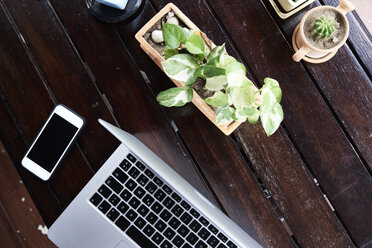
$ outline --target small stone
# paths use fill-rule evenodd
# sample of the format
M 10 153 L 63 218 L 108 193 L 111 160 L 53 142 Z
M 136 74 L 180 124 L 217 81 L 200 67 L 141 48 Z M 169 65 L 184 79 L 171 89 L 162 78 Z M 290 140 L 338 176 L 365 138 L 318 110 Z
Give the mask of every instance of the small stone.
M 25 202 L 25 198 L 23 196 L 21 199 L 22 202 Z
M 332 40 L 332 42 L 336 43 L 340 40 L 336 37 L 334 37 Z
M 163 34 L 161 30 L 154 30 L 151 35 L 152 39 L 155 43 L 160 43 L 164 41 L 163 36 Z
M 173 16 L 174 17 L 170 17 L 167 19 L 167 23 L 172 24 L 179 25 L 179 22 L 177 17 Z
M 40 230 L 43 235 L 47 235 L 48 231 L 48 228 L 45 226 L 40 225 L 38 226 L 38 230 Z

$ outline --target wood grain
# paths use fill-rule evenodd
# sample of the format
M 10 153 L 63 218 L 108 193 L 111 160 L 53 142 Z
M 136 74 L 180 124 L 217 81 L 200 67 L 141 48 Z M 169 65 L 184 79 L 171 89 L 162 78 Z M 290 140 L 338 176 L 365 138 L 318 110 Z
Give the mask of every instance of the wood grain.
M 55 247 L 52 242 L 48 239 L 46 235 L 41 233 L 38 229 L 40 224 L 43 228 L 45 225 L 38 211 L 19 176 L 3 145 L 0 140 L 0 159 L 1 163 L 0 170 L 0 211 L 6 211 L 9 219 L 13 225 L 14 231 L 23 247 L 33 247 L 48 248 Z M 15 246 L 7 246 L 10 247 L 17 247 Z

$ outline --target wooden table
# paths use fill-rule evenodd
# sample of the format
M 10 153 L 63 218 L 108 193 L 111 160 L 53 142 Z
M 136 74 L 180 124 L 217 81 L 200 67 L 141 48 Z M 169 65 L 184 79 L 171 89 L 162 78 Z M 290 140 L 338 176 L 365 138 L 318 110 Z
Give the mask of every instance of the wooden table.
M 372 247 L 372 85 L 371 81 L 372 63 L 372 51 L 371 36 L 362 24 L 355 12 L 347 15 L 352 29 L 349 39 L 332 60 L 324 64 L 294 63 L 291 58 L 293 51 L 290 45 L 292 31 L 306 11 L 320 4 L 337 5 L 337 0 L 323 0 L 312 4 L 303 11 L 286 20 L 279 20 L 268 1 L 249 0 L 173 1 L 187 16 L 217 44 L 226 43 L 228 52 L 246 64 L 248 75 L 257 85 L 261 85 L 264 77 L 269 76 L 278 79 L 283 90 L 284 122 L 277 132 L 268 139 L 259 124 L 243 123 L 231 136 L 225 136 L 191 104 L 181 108 L 164 109 L 156 102 L 155 96 L 159 91 L 172 87 L 172 83 L 140 48 L 133 35 L 168 1 L 161 0 L 145 1 L 140 12 L 130 21 L 112 25 L 99 22 L 89 13 L 83 0 L 17 0 L 0 0 L 0 137 L 47 225 L 51 225 L 120 143 L 98 124 L 97 119 L 101 118 L 116 124 L 137 137 L 263 245 L 269 247 Z M 63 103 L 88 119 L 85 130 L 53 179 L 46 183 L 41 181 L 21 167 L 20 160 L 56 103 Z

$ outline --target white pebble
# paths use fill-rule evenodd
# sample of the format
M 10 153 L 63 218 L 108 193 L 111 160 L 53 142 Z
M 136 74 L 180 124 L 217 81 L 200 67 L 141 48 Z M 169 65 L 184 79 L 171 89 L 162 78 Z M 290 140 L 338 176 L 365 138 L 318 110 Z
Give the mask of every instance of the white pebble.
M 151 35 L 152 39 L 155 43 L 160 43 L 164 41 L 162 31 L 160 30 L 154 30 Z
M 42 234 L 47 235 L 48 231 L 48 228 L 45 226 L 39 225 L 38 228 L 38 230 L 40 230 Z
M 331 40 L 335 43 L 339 42 L 338 41 L 338 38 L 336 37 L 335 37 Z
M 170 17 L 167 19 L 167 23 L 172 24 L 179 25 L 179 22 L 177 17 L 173 16 L 174 17 Z
M 25 202 L 25 198 L 23 196 L 21 199 L 22 202 Z

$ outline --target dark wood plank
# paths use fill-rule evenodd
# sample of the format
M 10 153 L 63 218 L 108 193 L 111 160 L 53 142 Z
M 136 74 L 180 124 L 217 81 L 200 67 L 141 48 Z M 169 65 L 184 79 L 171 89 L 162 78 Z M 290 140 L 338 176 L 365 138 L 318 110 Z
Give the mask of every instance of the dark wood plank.
M 312 246 L 328 246 L 334 243 L 343 246 L 352 245 L 345 231 L 335 216 L 324 201 L 321 193 L 314 184 L 310 175 L 305 169 L 300 170 L 296 167 L 305 167 L 298 155 L 292 151 L 294 148 L 290 146 L 290 142 L 288 138 L 284 139 L 286 135 L 282 135 L 283 139 L 280 146 L 282 148 L 283 158 L 277 159 L 275 153 L 266 152 L 265 156 L 272 156 L 266 159 L 268 164 L 264 166 L 271 168 L 273 172 L 279 173 L 277 178 L 266 169 L 259 175 L 265 182 L 265 186 L 271 186 L 273 197 L 283 214 L 287 219 L 289 227 L 301 244 Z M 212 32 L 215 39 L 217 35 L 217 43 L 221 44 L 227 40 L 219 26 L 211 15 L 206 5 L 194 2 L 176 2 L 181 8 L 204 31 Z M 228 8 L 233 10 L 229 14 L 230 19 L 224 21 L 231 24 L 229 28 L 235 32 L 235 34 L 245 29 L 237 28 L 242 26 L 234 20 L 243 21 L 245 16 L 253 16 L 251 15 L 239 15 L 240 9 L 247 9 L 245 3 L 241 2 L 231 2 L 227 5 L 221 1 L 217 9 Z M 275 150 L 280 142 L 265 141 L 265 135 L 254 133 L 255 143 L 261 145 L 259 150 Z M 280 170 L 277 169 L 280 165 L 287 166 L 288 158 L 295 163 L 290 171 L 292 176 L 291 180 L 286 180 L 285 174 L 280 174 Z M 315 199 L 319 199 L 319 204 L 313 204 L 313 208 L 306 208 L 309 197 Z M 262 166 L 262 164 L 257 164 L 257 159 L 262 159 L 256 154 L 251 159 L 253 166 Z M 298 187 L 302 194 L 293 191 L 293 184 L 297 183 Z M 252 138 L 245 134 L 245 130 L 241 132 L 248 143 Z M 245 40 L 246 35 L 239 33 L 239 38 Z M 254 8 L 258 4 L 252 2 L 250 9 Z M 245 49 L 246 52 L 254 53 L 252 50 Z M 290 198 L 295 201 L 286 201 L 285 198 Z M 265 73 L 264 69 L 259 71 Z M 163 5 L 165 1 L 160 1 Z M 321 228 L 322 232 L 317 232 Z
M 100 23 L 88 12 L 84 1 L 51 1 L 59 16 L 68 30 L 71 38 L 84 60 L 90 68 L 97 81 L 97 85 L 103 92 L 113 109 L 115 115 L 123 128 L 136 136 L 165 161 L 171 165 L 192 184 L 209 198 L 212 202 L 216 202 L 210 191 L 193 164 L 181 142 L 178 138 L 170 124 L 163 114 L 148 88 L 144 80 L 140 75 L 137 68 L 132 62 L 130 57 L 126 52 L 120 40 L 112 26 Z
M 17 126 L 21 131 L 27 146 L 34 139 L 53 108 L 54 104 L 45 88 L 43 83 L 17 37 L 15 32 L 11 28 L 11 23 L 6 23 L 5 16 L 1 14 L 0 18 L 2 23 L 3 33 L 8 38 L 1 41 L 2 51 L 2 72 L 1 76 L 2 82 L 1 87 L 5 98 L 11 110 Z M 59 198 L 65 206 L 72 200 L 93 174 L 76 145 L 67 156 L 64 162 L 51 180 L 51 184 L 53 188 L 57 193 Z M 16 155 L 15 160 L 20 162 L 26 150 L 24 147 L 16 147 L 17 151 L 12 151 Z M 22 64 L 22 70 L 18 69 Z M 71 175 L 77 175 L 72 178 Z
M 2 143 L 0 142 L 0 159 L 1 163 L 0 170 L 0 210 L 6 211 L 9 219 L 13 225 L 14 230 L 23 247 L 33 247 L 48 248 L 55 247 L 45 234 L 42 234 L 38 227 L 40 226 L 44 227 L 45 225 L 37 209 L 20 178 Z M 14 246 L 6 246 L 9 247 L 16 247 Z M 6 247 L 5 245 L 0 247 Z
M 0 200 L 0 247 L 12 247 L 16 248 L 21 247 L 23 246 L 23 242 L 17 237 L 16 231 L 14 227 L 14 225 L 9 219 L 9 217 L 3 206 L 2 202 Z
M 348 141 L 345 135 L 334 118 L 307 74 L 300 64 L 291 61 L 292 51 L 278 29 L 274 24 L 263 6 L 251 3 L 252 8 L 241 8 L 243 2 L 239 1 L 230 2 L 229 8 L 225 8 L 222 2 L 213 1 L 212 4 L 228 31 L 237 26 L 241 26 L 245 23 L 244 29 L 235 29 L 234 32 L 229 32 L 233 38 L 237 47 L 241 52 L 257 78 L 263 78 L 267 75 L 279 79 L 283 90 L 283 101 L 285 115 L 284 124 L 287 128 L 293 140 L 317 178 L 332 203 L 335 197 L 349 199 L 343 193 L 345 189 L 370 177 L 363 164 Z M 353 233 L 353 237 L 360 245 L 371 239 L 366 227 L 372 224 L 364 222 L 370 214 L 371 199 L 357 197 L 359 192 L 355 192 L 354 202 L 363 201 L 358 209 L 363 211 L 356 212 L 356 207 L 343 205 L 334 205 L 349 230 L 356 226 L 359 232 Z M 372 188 L 372 182 L 369 182 L 368 189 Z M 343 60 L 349 60 L 344 55 Z M 346 79 L 338 78 L 342 81 Z
M 211 185 L 228 215 L 244 229 L 254 237 L 259 237 L 267 247 L 291 247 L 293 244 L 285 230 L 278 220 L 279 216 L 273 215 L 273 210 L 269 203 L 264 198 L 255 178 L 247 165 L 243 160 L 237 149 L 230 138 L 225 136 L 206 119 L 193 105 L 188 105 L 182 108 L 166 109 L 166 111 L 174 121 L 178 128 L 188 147 L 201 168 L 208 181 Z M 173 85 L 168 78 L 163 73 L 140 48 L 138 42 L 134 39 L 134 35 L 155 13 L 146 1 L 144 8 L 131 23 L 122 23 L 117 25 L 119 32 L 132 56 L 142 70 L 146 72 L 149 78 L 151 87 L 157 92 Z

